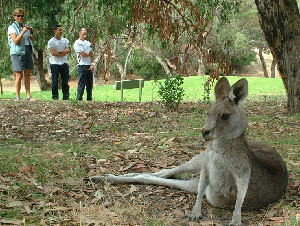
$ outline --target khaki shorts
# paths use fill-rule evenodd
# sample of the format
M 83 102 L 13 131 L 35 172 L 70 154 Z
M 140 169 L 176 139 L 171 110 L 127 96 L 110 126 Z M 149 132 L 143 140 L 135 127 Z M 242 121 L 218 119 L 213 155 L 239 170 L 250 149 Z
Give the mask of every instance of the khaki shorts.
M 33 70 L 34 68 L 34 62 L 32 50 L 31 46 L 26 46 L 25 49 L 25 55 L 14 55 L 16 54 L 11 55 L 11 59 L 12 63 L 13 71 L 24 71 L 25 69 L 29 69 Z

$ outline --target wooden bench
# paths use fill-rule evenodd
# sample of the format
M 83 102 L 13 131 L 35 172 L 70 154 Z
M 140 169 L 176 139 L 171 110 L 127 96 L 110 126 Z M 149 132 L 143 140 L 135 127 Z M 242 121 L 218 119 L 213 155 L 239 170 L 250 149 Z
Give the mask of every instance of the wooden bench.
M 142 79 L 138 79 L 136 80 L 128 80 L 116 81 L 116 90 L 120 90 L 121 92 L 121 101 L 123 101 L 123 90 L 126 89 L 130 89 L 139 88 L 139 102 L 141 102 L 142 93 L 142 89 L 144 86 L 144 80 Z

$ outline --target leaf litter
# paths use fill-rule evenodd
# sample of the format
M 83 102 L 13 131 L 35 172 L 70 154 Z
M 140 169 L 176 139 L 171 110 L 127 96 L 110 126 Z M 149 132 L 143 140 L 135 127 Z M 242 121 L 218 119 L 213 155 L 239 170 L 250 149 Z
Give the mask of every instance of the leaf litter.
M 1 164 L 6 164 L 0 171 L 0 224 L 7 225 L 148 225 L 199 225 L 198 223 L 188 221 L 187 216 L 194 204 L 195 196 L 182 191 L 161 186 L 143 185 L 112 185 L 105 183 L 96 184 L 83 182 L 83 177 L 110 173 L 117 174 L 136 172 L 155 172 L 164 168 L 171 168 L 179 165 L 205 149 L 205 143 L 201 138 L 200 131 L 205 118 L 205 110 L 209 106 L 198 103 L 183 103 L 178 112 L 168 112 L 158 103 L 111 103 L 89 102 L 89 103 L 38 101 L 32 103 L 7 101 L 1 100 L 0 109 L 0 128 L 1 152 L 10 152 L 1 154 Z M 291 140 L 291 144 L 278 144 L 279 150 L 288 164 L 290 176 L 288 190 L 279 202 L 260 210 L 243 212 L 243 225 L 267 225 L 292 224 L 299 221 L 299 198 L 300 192 L 299 151 Z M 248 136 L 252 139 L 257 139 L 257 134 L 263 133 L 263 142 L 269 142 L 273 139 L 289 135 L 299 136 L 299 118 L 288 116 L 280 102 L 274 108 L 274 103 L 260 107 L 259 103 L 252 103 L 248 108 L 249 115 L 264 116 L 257 121 L 251 121 Z M 202 225 L 227 225 L 231 218 L 231 210 L 216 209 L 204 202 Z M 278 143 L 270 143 L 274 146 Z M 289 153 L 285 153 L 288 147 Z

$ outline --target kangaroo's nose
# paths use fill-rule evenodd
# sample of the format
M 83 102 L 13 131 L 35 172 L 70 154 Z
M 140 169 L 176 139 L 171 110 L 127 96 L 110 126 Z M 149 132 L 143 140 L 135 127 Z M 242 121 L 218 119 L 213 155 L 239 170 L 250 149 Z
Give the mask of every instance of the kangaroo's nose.
M 206 129 L 204 129 L 203 128 L 202 133 L 203 138 L 204 138 L 210 134 L 210 130 Z

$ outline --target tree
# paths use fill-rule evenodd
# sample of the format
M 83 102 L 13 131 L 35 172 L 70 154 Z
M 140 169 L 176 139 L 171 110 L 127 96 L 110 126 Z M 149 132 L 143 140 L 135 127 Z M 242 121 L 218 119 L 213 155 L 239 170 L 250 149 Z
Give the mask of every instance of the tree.
M 0 36 L 0 40 L 2 44 L 2 51 L 0 51 L 0 66 L 1 64 L 0 71 L 0 93 L 3 94 L 3 92 L 1 78 L 10 78 L 11 74 L 11 64 L 9 54 L 9 48 L 7 40 L 7 32 L 1 32 Z M 1 7 L 0 14 L 1 18 L 0 25 L 2 31 L 7 31 L 7 27 L 8 21 L 12 21 L 12 10 L 10 10 L 13 4 L 4 0 L 0 0 L 0 9 Z
M 260 23 L 266 40 L 270 48 L 270 49 L 278 64 L 278 70 L 282 78 L 287 95 L 288 103 L 288 109 L 290 113 L 300 113 L 300 68 L 299 64 L 300 60 L 300 40 L 299 36 L 300 30 L 299 26 L 300 22 L 300 16 L 298 6 L 296 0 L 255 0 L 258 10 L 260 18 Z

